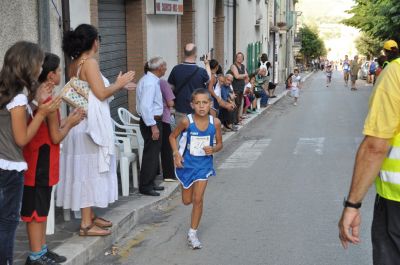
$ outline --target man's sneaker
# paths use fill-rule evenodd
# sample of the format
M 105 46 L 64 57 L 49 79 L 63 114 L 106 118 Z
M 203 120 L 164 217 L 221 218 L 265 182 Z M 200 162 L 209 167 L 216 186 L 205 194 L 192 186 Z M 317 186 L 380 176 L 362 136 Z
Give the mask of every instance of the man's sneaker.
M 28 255 L 25 265 L 60 265 L 60 264 L 55 262 L 54 260 L 50 259 L 44 255 L 43 256 L 36 260 L 31 260 Z
M 48 250 L 45 255 L 46 256 L 50 259 L 54 260 L 57 263 L 62 263 L 66 261 L 68 259 L 64 256 L 62 256 L 50 250 Z
M 188 233 L 188 242 L 190 247 L 191 245 L 192 249 L 201 249 L 202 247 L 201 243 L 198 238 L 197 235 L 197 233 Z

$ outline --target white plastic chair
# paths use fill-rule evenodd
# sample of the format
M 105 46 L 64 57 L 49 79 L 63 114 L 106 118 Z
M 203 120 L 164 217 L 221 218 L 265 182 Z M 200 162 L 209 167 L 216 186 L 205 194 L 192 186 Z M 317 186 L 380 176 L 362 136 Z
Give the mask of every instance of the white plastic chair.
M 138 179 L 137 164 L 137 160 L 136 155 L 132 152 L 130 140 L 127 135 L 122 136 L 118 136 L 118 131 L 115 137 L 116 141 L 117 153 L 117 157 L 119 162 L 121 179 L 122 192 L 122 196 L 129 196 L 129 167 L 131 163 L 132 165 L 133 187 L 138 189 Z
M 132 124 L 131 120 L 136 121 L 134 122 L 138 122 L 140 121 L 140 117 L 136 116 L 127 110 L 127 109 L 121 107 L 117 110 L 120 120 L 124 122 L 125 120 L 128 124 Z
M 134 188 L 138 188 L 138 183 L 137 160 L 136 155 L 132 151 L 132 147 L 131 141 L 137 141 L 136 131 L 129 126 L 122 125 L 118 123 L 112 119 L 113 124 L 114 126 L 115 142 L 116 146 L 118 161 L 119 159 L 120 171 L 121 178 L 122 192 L 123 196 L 129 196 L 129 167 L 132 163 L 133 185 Z M 115 130 L 116 129 L 120 129 L 120 131 Z
M 140 167 L 142 164 L 142 160 L 144 145 L 144 141 L 142 136 L 140 130 L 139 124 L 135 123 L 132 121 L 139 122 L 140 118 L 134 115 L 124 108 L 118 108 L 118 114 L 119 118 L 124 126 L 124 130 L 125 130 L 130 133 L 131 132 L 135 134 L 137 138 L 137 141 L 131 141 L 131 142 L 132 149 L 136 149 L 138 150 L 139 162 Z M 123 128 L 118 127 L 121 129 Z

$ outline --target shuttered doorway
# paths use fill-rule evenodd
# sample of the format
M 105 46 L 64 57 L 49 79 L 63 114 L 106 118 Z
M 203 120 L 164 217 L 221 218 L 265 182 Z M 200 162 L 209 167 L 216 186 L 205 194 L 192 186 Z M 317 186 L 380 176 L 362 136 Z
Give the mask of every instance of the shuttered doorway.
M 99 33 L 101 37 L 100 52 L 100 68 L 103 75 L 109 79 L 112 84 L 114 82 L 120 71 L 125 72 L 127 71 L 126 21 L 125 12 L 125 0 L 98 0 L 98 17 Z M 117 110 L 120 106 L 128 109 L 128 94 L 126 90 L 122 90 L 115 94 L 115 99 L 110 103 L 111 111 L 111 116 L 116 120 L 118 120 Z

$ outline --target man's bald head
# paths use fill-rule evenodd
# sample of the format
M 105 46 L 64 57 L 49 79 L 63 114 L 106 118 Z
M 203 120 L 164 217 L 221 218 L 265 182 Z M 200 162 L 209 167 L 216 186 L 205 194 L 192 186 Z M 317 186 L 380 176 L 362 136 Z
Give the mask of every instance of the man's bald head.
M 196 56 L 197 52 L 197 50 L 196 45 L 192 43 L 189 43 L 185 45 L 184 49 L 184 53 L 185 57 L 189 57 Z

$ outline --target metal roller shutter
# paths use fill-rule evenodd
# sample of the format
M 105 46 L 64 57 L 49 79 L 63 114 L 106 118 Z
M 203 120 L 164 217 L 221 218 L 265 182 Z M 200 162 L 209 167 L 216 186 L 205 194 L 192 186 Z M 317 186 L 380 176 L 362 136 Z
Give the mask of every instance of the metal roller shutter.
M 99 33 L 101 37 L 100 52 L 100 68 L 103 75 L 109 79 L 111 83 L 114 82 L 120 71 L 127 72 L 126 22 L 125 15 L 125 0 L 98 0 L 98 15 Z M 126 90 L 122 90 L 115 94 L 115 99 L 110 103 L 111 111 L 111 116 L 118 121 L 117 109 L 120 107 L 128 108 L 128 94 Z

